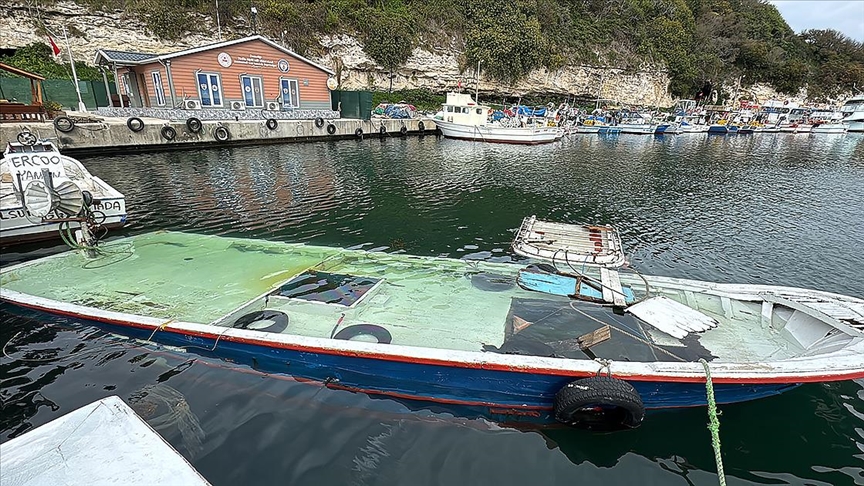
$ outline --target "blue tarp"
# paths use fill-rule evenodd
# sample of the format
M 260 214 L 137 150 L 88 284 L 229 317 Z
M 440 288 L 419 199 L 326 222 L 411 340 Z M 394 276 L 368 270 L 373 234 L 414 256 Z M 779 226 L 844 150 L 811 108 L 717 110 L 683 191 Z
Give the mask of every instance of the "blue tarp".
M 399 106 L 395 105 L 391 105 L 384 109 L 384 114 L 388 117 L 394 119 L 406 119 L 411 117 L 406 107 Z
M 522 115 L 529 116 L 533 116 L 542 117 L 546 115 L 547 107 L 533 107 L 535 108 L 520 105 L 517 109 L 517 113 Z
M 503 111 L 497 110 L 495 111 L 494 111 L 492 115 L 492 119 L 493 121 L 497 121 L 502 119 L 506 117 L 505 113 Z

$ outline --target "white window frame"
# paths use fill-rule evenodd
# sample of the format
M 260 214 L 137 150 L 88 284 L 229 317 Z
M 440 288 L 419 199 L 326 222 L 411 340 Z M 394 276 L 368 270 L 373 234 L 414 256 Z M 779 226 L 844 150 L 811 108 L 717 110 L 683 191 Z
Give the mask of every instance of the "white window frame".
M 196 89 L 201 107 L 224 107 L 225 105 L 224 93 L 221 78 L 221 74 L 216 72 L 211 72 L 199 71 L 192 74 L 195 76 Z M 211 103 L 209 105 L 205 105 L 201 96 L 201 92 L 199 84 L 198 76 L 202 74 L 208 76 L 208 85 L 210 85 L 210 76 L 216 76 L 219 94 L 220 102 L 219 104 L 213 104 L 212 90 L 210 91 L 211 95 L 210 99 Z
M 299 109 L 300 101 L 300 95 L 299 90 L 300 84 L 297 78 L 280 77 L 280 81 L 279 85 L 280 95 L 282 99 L 282 104 L 283 108 L 295 109 Z M 284 97 L 284 93 L 282 93 L 282 85 L 283 81 L 287 81 L 289 84 L 293 81 L 296 88 L 295 93 L 296 93 L 297 105 L 286 105 Z
M 156 102 L 158 106 L 166 106 L 166 100 L 164 90 L 164 86 L 162 82 L 161 72 L 157 70 L 151 72 L 151 76 L 153 83 L 154 88 L 154 92 L 156 96 Z
M 246 78 L 250 79 L 250 85 L 253 91 L 252 96 L 253 103 L 255 102 L 254 83 L 256 78 L 260 85 L 261 104 L 255 104 L 249 105 L 247 102 L 246 107 L 261 108 L 265 107 L 266 98 L 264 92 L 264 84 L 262 76 L 244 74 L 240 76 L 241 93 L 243 93 L 243 98 L 244 104 L 246 101 L 243 81 L 245 77 Z M 281 85 L 280 88 L 281 91 Z

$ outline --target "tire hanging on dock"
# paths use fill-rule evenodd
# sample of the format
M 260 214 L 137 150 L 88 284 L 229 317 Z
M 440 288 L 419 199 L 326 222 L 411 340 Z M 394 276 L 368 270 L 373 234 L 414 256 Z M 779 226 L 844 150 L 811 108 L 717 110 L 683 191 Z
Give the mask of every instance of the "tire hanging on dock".
M 386 134 L 387 133 L 387 129 L 385 125 L 382 123 L 379 129 L 379 132 L 382 136 Z
M 68 133 L 72 131 L 75 126 L 75 122 L 70 118 L 66 116 L 60 116 L 55 118 L 53 122 L 54 127 L 59 131 L 64 133 Z
M 187 128 L 190 132 L 194 134 L 199 133 L 202 129 L 202 124 L 201 120 L 195 117 L 189 117 L 185 123 Z
M 227 141 L 230 137 L 230 133 L 229 133 L 228 129 L 223 126 L 218 126 L 214 131 L 214 136 L 217 141 L 223 142 Z
M 276 129 L 278 125 L 278 121 L 276 119 L 270 118 L 268 119 L 267 119 L 265 124 L 267 128 L 271 130 L 275 130 Z
M 331 123 L 332 124 L 328 124 L 327 129 L 327 133 L 331 135 L 335 134 L 336 130 L 337 130 L 335 125 Z
M 645 408 L 639 393 L 628 382 L 607 376 L 597 376 L 577 380 L 567 384 L 556 393 L 554 404 L 554 417 L 558 421 L 575 427 L 598 431 L 611 431 L 635 428 L 641 424 L 645 415 Z
M 162 137 L 169 141 L 175 140 L 176 135 L 176 131 L 172 126 L 166 125 L 161 128 L 160 133 Z
M 355 136 L 359 138 L 362 138 L 363 134 L 363 129 L 358 127 L 355 131 Z
M 133 132 L 139 132 L 143 130 L 145 125 L 143 121 L 137 117 L 131 117 L 127 119 L 127 127 Z
M 400 133 L 403 137 L 404 136 L 407 134 L 407 127 L 404 125 L 402 125 L 400 129 Z
M 422 133 L 423 132 L 425 131 L 425 125 L 423 121 L 419 121 L 418 124 L 418 131 Z
M 289 321 L 288 316 L 284 312 L 272 310 L 264 310 L 246 314 L 237 319 L 232 326 L 232 328 L 253 330 L 263 332 L 280 333 L 287 328 Z
M 319 117 L 317 118 L 316 118 L 314 122 L 316 127 L 319 128 L 323 127 L 325 122 L 324 122 L 323 118 Z

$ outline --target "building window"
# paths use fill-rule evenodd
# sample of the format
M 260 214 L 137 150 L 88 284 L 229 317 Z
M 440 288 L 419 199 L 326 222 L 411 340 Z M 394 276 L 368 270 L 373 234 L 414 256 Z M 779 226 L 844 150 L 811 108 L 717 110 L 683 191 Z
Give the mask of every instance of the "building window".
M 165 106 L 166 103 L 165 98 L 164 90 L 160 71 L 153 71 L 151 74 L 156 98 L 156 102 L 158 106 Z
M 221 82 L 219 74 L 211 73 L 197 73 L 197 79 L 199 94 L 202 106 L 217 107 L 223 106 L 223 102 Z
M 476 110 L 476 114 L 481 115 L 483 114 L 483 110 L 481 108 L 477 108 Z
M 299 108 L 299 94 L 298 83 L 296 79 L 288 79 L 282 78 L 280 81 L 281 86 L 282 102 L 284 108 Z
M 263 86 L 262 77 L 244 75 L 240 77 L 245 104 L 249 107 L 264 107 Z

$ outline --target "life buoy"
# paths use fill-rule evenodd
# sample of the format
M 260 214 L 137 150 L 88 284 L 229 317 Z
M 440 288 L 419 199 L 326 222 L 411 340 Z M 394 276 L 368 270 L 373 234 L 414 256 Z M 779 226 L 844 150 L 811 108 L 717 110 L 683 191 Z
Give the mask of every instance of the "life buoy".
M 222 142 L 226 141 L 230 138 L 230 134 L 228 130 L 223 126 L 218 126 L 214 131 L 214 136 L 216 140 Z
M 264 310 L 246 314 L 237 319 L 231 327 L 238 329 L 245 329 L 259 331 L 263 332 L 280 333 L 286 329 L 289 321 L 287 315 L 281 311 L 269 310 Z
M 369 336 L 375 338 L 378 344 L 390 344 L 392 340 L 392 337 L 388 330 L 378 325 L 368 324 L 358 324 L 346 327 L 333 336 L 334 339 L 351 340 L 360 336 Z
M 387 129 L 385 125 L 384 126 L 382 122 L 382 124 L 379 129 L 379 133 L 382 135 L 386 134 L 387 133 Z
M 407 127 L 403 125 L 400 129 L 400 134 L 403 136 L 407 134 Z
M 423 121 L 419 121 L 418 124 L 418 129 L 420 132 L 424 132 L 425 130 L 425 125 Z
M 175 139 L 176 135 L 176 131 L 172 126 L 166 125 L 161 128 L 160 133 L 163 138 L 170 141 Z
M 144 127 L 144 122 L 140 118 L 136 117 L 130 117 L 127 121 L 127 127 L 133 132 L 140 132 Z
M 319 128 L 323 127 L 324 126 L 324 122 L 323 118 L 319 117 L 317 118 L 316 118 L 314 122 L 316 127 Z
M 201 120 L 195 117 L 191 117 L 186 120 L 186 126 L 188 130 L 192 133 L 199 133 L 202 128 L 202 124 Z
M 335 134 L 335 133 L 337 129 L 335 125 L 331 123 L 332 124 L 328 124 L 327 129 L 327 133 L 331 135 Z
M 641 398 L 633 386 L 622 380 L 606 376 L 597 376 L 577 380 L 567 384 L 556 393 L 554 404 L 554 416 L 557 421 L 576 427 L 592 430 L 609 431 L 638 427 L 644 419 L 645 409 Z
M 266 127 L 270 130 L 274 130 L 276 129 L 278 125 L 278 121 L 276 119 L 270 118 L 268 119 L 267 119 L 265 123 Z
M 357 128 L 355 131 L 355 136 L 359 138 L 362 138 L 363 134 L 363 129 L 361 128 Z
M 75 126 L 75 122 L 70 118 L 66 116 L 60 116 L 55 118 L 53 122 L 54 127 L 59 131 L 65 133 L 71 132 Z
M 711 99 L 712 103 L 716 104 L 717 103 L 719 98 L 719 94 L 717 90 L 716 89 L 711 92 Z

